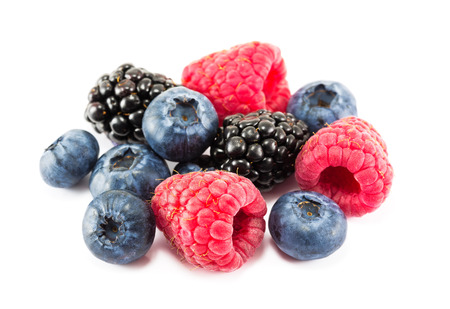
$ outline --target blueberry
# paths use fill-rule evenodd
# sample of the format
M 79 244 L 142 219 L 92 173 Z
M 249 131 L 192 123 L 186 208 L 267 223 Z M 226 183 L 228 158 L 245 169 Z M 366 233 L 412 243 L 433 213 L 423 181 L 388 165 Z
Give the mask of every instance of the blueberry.
M 133 192 L 144 199 L 150 199 L 157 185 L 170 175 L 170 171 L 166 162 L 153 151 L 148 145 L 142 144 L 121 144 L 112 148 L 100 157 L 93 170 L 90 178 L 89 187 L 91 192 L 94 197 L 103 192 L 115 189 L 128 190 Z
M 204 95 L 181 86 L 167 90 L 155 98 L 145 111 L 142 123 L 143 133 L 148 143 L 155 152 L 165 159 L 177 162 L 188 162 L 200 156 L 210 145 L 213 141 L 218 129 L 218 116 L 211 102 Z
M 172 175 L 179 174 L 186 174 L 192 172 L 209 171 L 213 171 L 215 170 L 214 165 L 214 163 L 209 155 L 203 155 L 198 158 L 194 160 L 191 162 L 181 162 L 176 165 L 173 170 Z
M 339 82 L 327 81 L 317 81 L 306 85 L 293 94 L 290 99 L 287 108 L 287 112 L 291 113 L 296 117 L 306 123 L 311 132 L 316 132 L 323 127 L 339 119 L 352 115 L 357 117 L 357 111 L 355 98 L 347 88 Z
M 92 170 L 97 160 L 99 153 L 99 144 L 93 135 L 85 130 L 74 129 L 67 132 L 60 137 L 46 149 L 40 159 L 40 172 L 43 179 L 49 186 L 64 188 L 72 187 L 79 182 Z
M 198 172 L 202 171 L 202 169 L 198 164 L 190 162 L 181 162 L 176 165 L 173 170 L 172 175 L 179 174 L 185 174 L 193 172 Z
M 300 260 L 309 260 L 323 258 L 331 254 L 341 247 L 345 239 L 347 230 L 347 221 L 343 212 L 335 202 L 323 195 L 312 191 L 301 191 L 299 190 L 286 193 L 279 198 L 273 206 L 269 218 L 268 226 L 271 235 L 275 243 L 281 251 L 294 258 Z
M 109 263 L 118 264 L 126 264 L 138 259 L 147 253 L 153 242 L 155 235 L 156 222 L 154 214 L 151 208 L 146 202 L 131 192 L 122 190 L 112 190 L 103 193 L 94 198 L 87 208 L 83 219 L 82 230 L 85 243 L 90 251 L 98 258 Z

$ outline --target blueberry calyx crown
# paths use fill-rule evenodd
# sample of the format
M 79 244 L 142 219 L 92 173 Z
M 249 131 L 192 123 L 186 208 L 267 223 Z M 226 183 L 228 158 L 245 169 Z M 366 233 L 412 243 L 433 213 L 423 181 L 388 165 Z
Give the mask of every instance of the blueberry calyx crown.
M 98 229 L 99 227 L 98 236 L 99 238 L 103 243 L 108 244 L 112 244 L 116 243 L 119 238 L 119 237 L 124 235 L 123 226 L 122 222 L 119 222 L 113 219 L 112 216 L 109 216 L 104 218 L 104 222 L 99 224 Z
M 297 204 L 297 207 L 299 207 L 301 211 L 301 216 L 305 218 L 315 218 L 320 217 L 320 206 L 316 203 L 312 201 L 305 199 Z
M 311 102 L 313 106 L 316 106 L 328 108 L 330 107 L 331 103 L 334 99 L 336 97 L 337 93 L 331 90 L 326 89 L 324 84 L 318 84 L 314 89 L 314 91 L 309 94 L 306 98 Z
M 130 170 L 133 165 L 135 161 L 137 156 L 133 151 L 132 149 L 128 148 L 123 154 L 113 157 L 110 162 L 111 170 Z
M 197 113 L 197 109 L 198 103 L 195 99 L 189 99 L 184 98 L 182 99 L 178 98 L 174 98 L 175 105 L 174 109 L 169 111 L 169 116 L 179 119 L 182 126 L 187 127 L 199 121 Z
M 45 151 L 50 151 L 54 149 L 63 138 L 61 137 L 59 137 L 56 141 L 46 148 Z

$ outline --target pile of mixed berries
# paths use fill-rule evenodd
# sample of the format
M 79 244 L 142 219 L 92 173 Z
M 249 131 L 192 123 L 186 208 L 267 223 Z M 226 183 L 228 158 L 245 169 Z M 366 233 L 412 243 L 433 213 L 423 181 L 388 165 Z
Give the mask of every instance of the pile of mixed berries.
M 268 210 L 262 193 L 270 191 L 294 174 L 301 190 L 287 192 L 278 199 L 270 210 L 268 227 L 273 240 L 280 250 L 295 259 L 308 260 L 326 257 L 340 248 L 347 235 L 347 216 L 362 216 L 375 210 L 385 201 L 392 183 L 393 174 L 385 143 L 373 126 L 357 116 L 356 101 L 348 89 L 338 82 L 320 81 L 308 84 L 291 95 L 286 79 L 286 66 L 278 48 L 270 44 L 252 42 L 208 55 L 186 66 L 183 71 L 181 84 L 175 84 L 171 79 L 128 64 L 123 64 L 111 73 L 103 75 L 89 93 L 84 118 L 93 125 L 94 130 L 110 139 L 113 147 L 99 157 L 99 144 L 92 134 L 83 130 L 72 130 L 65 133 L 46 149 L 40 160 L 40 169 L 43 180 L 53 187 L 70 188 L 90 173 L 89 188 L 93 198 L 85 213 L 82 228 L 85 244 L 95 256 L 109 263 L 126 264 L 141 258 L 151 248 L 157 227 L 189 264 L 210 270 L 233 271 L 242 266 L 262 243 L 266 228 L 265 216 Z M 169 169 L 168 161 L 177 163 L 173 170 Z

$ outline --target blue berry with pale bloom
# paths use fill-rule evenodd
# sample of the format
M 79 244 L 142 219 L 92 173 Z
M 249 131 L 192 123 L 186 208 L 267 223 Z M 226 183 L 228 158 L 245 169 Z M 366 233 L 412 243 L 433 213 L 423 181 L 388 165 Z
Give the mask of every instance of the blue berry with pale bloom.
M 356 100 L 350 91 L 341 83 L 333 81 L 317 81 L 306 85 L 293 94 L 288 102 L 287 111 L 306 123 L 311 132 L 316 132 L 325 126 L 339 119 L 349 116 L 357 116 Z
M 275 203 L 270 212 L 268 225 L 270 233 L 275 243 L 281 251 L 294 258 L 300 260 L 310 260 L 323 258 L 330 255 L 342 246 L 346 237 L 347 229 L 347 221 L 343 212 L 336 203 L 324 195 L 311 191 L 305 191 L 297 190 L 282 195 Z
M 170 171 L 166 162 L 151 149 L 148 145 L 142 144 L 121 144 L 112 148 L 100 157 L 92 172 L 89 183 L 89 187 L 91 192 L 94 197 L 106 191 L 113 190 L 127 190 L 135 193 L 143 199 L 150 199 L 157 185 L 170 176 Z
M 128 191 L 118 190 L 111 190 L 100 194 L 92 200 L 87 209 L 83 218 L 82 229 L 84 240 L 86 245 L 93 255 L 106 262 L 116 264 L 128 264 L 140 258 L 146 254 L 150 248 L 154 240 L 156 228 L 156 220 L 153 211 L 146 202 L 136 195 Z
M 96 163 L 99 153 L 99 144 L 93 135 L 85 130 L 73 129 L 62 135 L 45 150 L 40 159 L 40 172 L 43 179 L 47 184 L 54 187 L 65 188 L 72 187 L 81 181 L 92 169 Z
M 145 111 L 142 122 L 142 127 L 145 138 L 152 149 L 162 157 L 170 161 L 181 162 L 188 162 L 197 158 L 211 145 L 216 135 L 219 123 L 217 113 L 208 98 L 202 94 L 181 86 L 169 89 L 155 98 Z

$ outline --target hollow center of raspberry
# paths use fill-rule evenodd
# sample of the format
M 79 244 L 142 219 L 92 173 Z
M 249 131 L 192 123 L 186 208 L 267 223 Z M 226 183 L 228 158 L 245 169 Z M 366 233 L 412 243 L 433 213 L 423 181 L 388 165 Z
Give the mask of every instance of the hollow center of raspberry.
M 136 158 L 136 154 L 130 149 L 127 149 L 123 154 L 115 157 L 111 159 L 110 166 L 111 166 L 111 170 L 129 170 L 132 166 Z
M 321 85 L 316 86 L 313 92 L 310 93 L 307 97 L 309 101 L 312 106 L 317 106 L 322 107 L 329 108 L 337 93 L 331 90 L 326 89 L 324 85 L 320 84 Z
M 239 210 L 235 217 L 233 219 L 233 233 L 232 237 L 234 238 L 238 237 L 240 232 L 245 226 L 245 225 L 243 221 L 248 217 L 242 210 Z
M 112 243 L 116 242 L 118 238 L 121 233 L 120 229 L 122 224 L 120 222 L 116 222 L 112 217 L 106 217 L 103 224 L 102 222 L 100 225 L 101 230 L 100 235 L 100 237 L 104 236 Z
M 198 122 L 197 107 L 198 103 L 194 100 L 179 100 L 175 99 L 176 105 L 174 110 L 170 111 L 170 116 L 179 119 L 179 120 L 181 124 L 182 125 L 186 127 Z
M 321 174 L 320 179 L 320 183 L 325 184 L 331 186 L 331 192 L 335 192 L 340 191 L 347 194 L 356 193 L 360 193 L 361 189 L 359 184 L 354 177 L 354 176 L 347 168 L 343 167 L 327 167 Z

